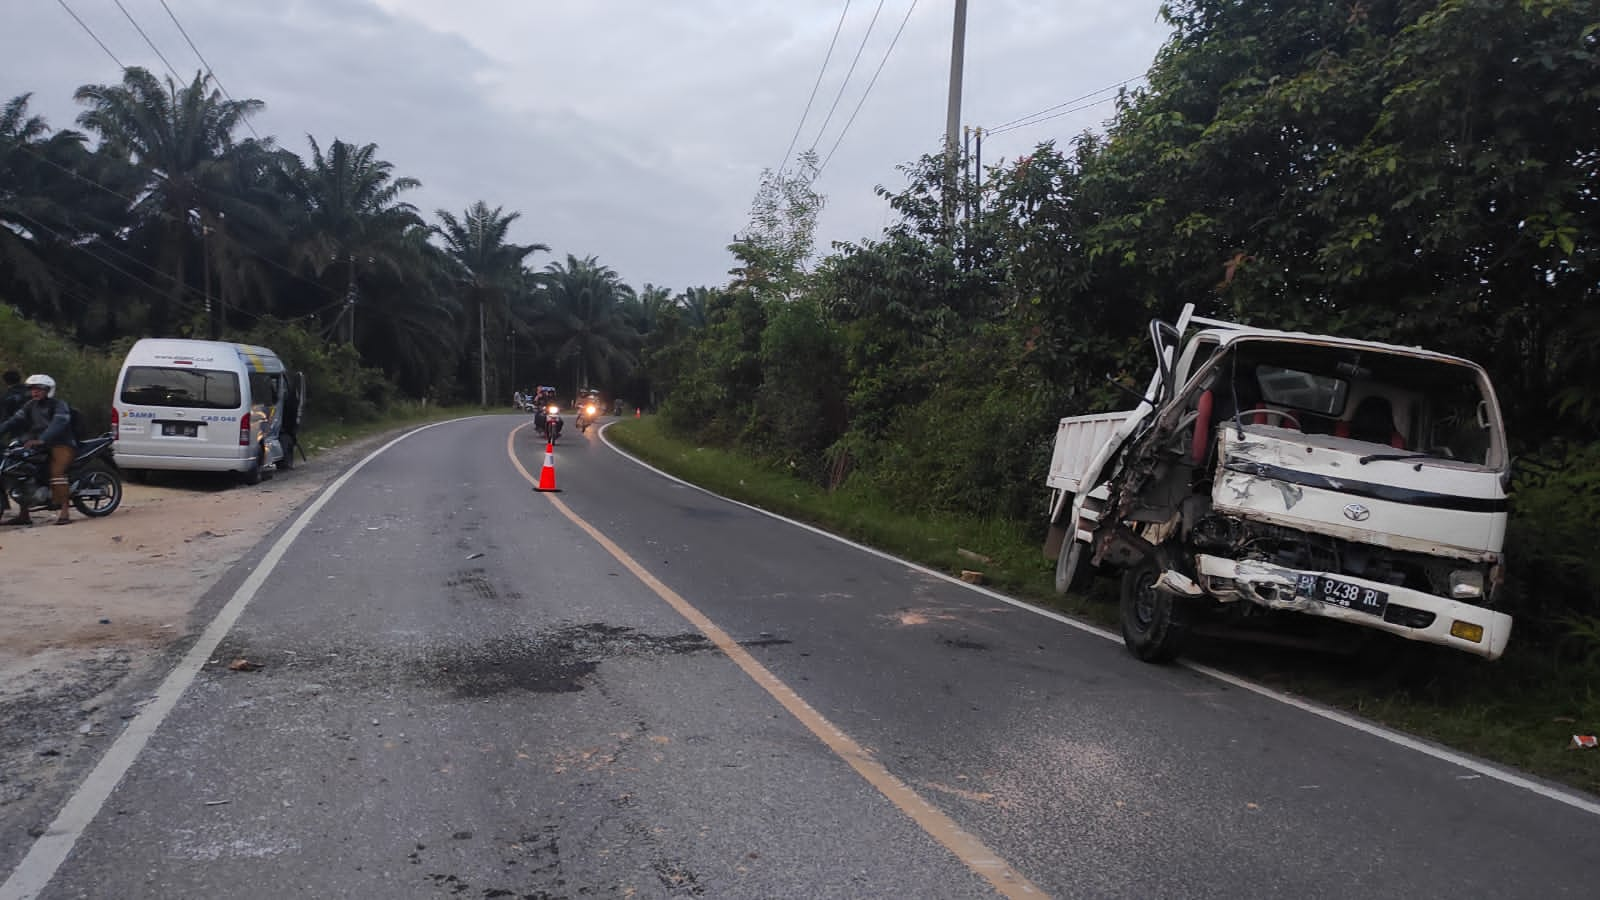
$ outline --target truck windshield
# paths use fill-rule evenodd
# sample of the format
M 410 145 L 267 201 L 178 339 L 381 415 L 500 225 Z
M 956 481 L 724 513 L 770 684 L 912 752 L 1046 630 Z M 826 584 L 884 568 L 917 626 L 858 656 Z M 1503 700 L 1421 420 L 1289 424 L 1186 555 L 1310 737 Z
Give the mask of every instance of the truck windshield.
M 1320 345 L 1296 341 L 1247 339 L 1236 342 L 1216 370 L 1232 382 L 1226 398 L 1246 425 L 1267 424 L 1369 443 L 1397 451 L 1491 467 L 1501 465 L 1504 445 L 1499 416 L 1479 369 L 1453 361 L 1366 348 Z M 1287 416 L 1251 415 L 1252 410 L 1278 410 Z
M 125 404 L 176 408 L 232 410 L 239 408 L 241 401 L 239 378 L 234 372 L 176 367 L 133 366 L 128 368 L 119 399 Z

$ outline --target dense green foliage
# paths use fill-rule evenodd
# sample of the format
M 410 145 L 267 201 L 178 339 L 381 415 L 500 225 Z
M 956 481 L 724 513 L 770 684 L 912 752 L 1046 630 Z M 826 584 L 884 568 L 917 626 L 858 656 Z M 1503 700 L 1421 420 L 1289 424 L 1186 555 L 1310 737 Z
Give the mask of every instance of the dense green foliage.
M 743 264 L 735 281 L 709 304 L 706 327 L 685 330 L 647 357 L 669 427 L 701 440 L 732 444 L 804 474 L 819 485 L 877 492 L 901 509 L 985 515 L 1027 522 L 1042 532 L 1043 479 L 1057 417 L 1124 406 L 1107 376 L 1143 380 L 1151 365 L 1144 324 L 1194 302 L 1201 313 L 1259 325 L 1426 346 L 1482 361 L 1494 378 L 1522 467 L 1509 550 L 1521 641 L 1600 654 L 1600 570 L 1595 570 L 1600 428 L 1600 195 L 1600 7 L 1574 0 L 1371 0 L 1253 4 L 1216 0 L 1178 0 L 1163 10 L 1174 31 L 1140 89 L 1124 96 L 1109 132 L 988 169 L 977 181 L 946 186 L 944 159 L 930 156 L 905 167 L 907 188 L 880 192 L 900 218 L 878 239 L 837 247 L 808 270 L 795 248 L 821 201 L 803 190 L 806 175 L 768 175 L 748 233 L 730 248 Z M 944 209 L 974 209 L 947 229 Z

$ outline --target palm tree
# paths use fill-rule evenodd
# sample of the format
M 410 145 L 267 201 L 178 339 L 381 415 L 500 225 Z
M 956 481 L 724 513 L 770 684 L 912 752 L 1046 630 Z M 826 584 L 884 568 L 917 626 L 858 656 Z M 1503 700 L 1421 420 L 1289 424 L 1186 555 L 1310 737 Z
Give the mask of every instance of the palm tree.
M 103 138 L 103 149 L 130 162 L 137 175 L 129 209 L 141 224 L 156 231 L 160 248 L 160 268 L 171 281 L 169 302 L 175 311 L 183 305 L 183 292 L 189 288 L 186 262 L 197 239 L 219 230 L 219 239 L 227 239 L 221 223 L 232 217 L 250 215 L 230 192 L 229 157 L 247 143 L 254 154 L 271 150 L 268 142 L 235 141 L 234 132 L 265 105 L 259 100 L 228 100 L 199 72 L 191 83 L 181 87 L 169 77 L 164 84 L 142 67 L 125 68 L 121 85 L 83 85 L 74 98 L 90 107 L 78 117 L 79 124 Z M 217 329 L 217 315 L 212 313 L 212 330 Z
M 556 348 L 553 354 L 557 365 L 572 361 L 577 388 L 591 387 L 590 375 L 609 386 L 630 373 L 638 362 L 632 351 L 639 344 L 639 333 L 630 319 L 630 307 L 637 302 L 633 290 L 622 282 L 615 271 L 598 263 L 595 257 L 580 259 L 568 254 L 566 263 L 553 262 L 547 266 L 539 281 L 544 317 L 536 329 L 554 339 Z
M 476 319 L 478 338 L 477 355 L 481 405 L 488 406 L 487 378 L 489 347 L 485 329 L 493 324 L 497 334 L 507 331 L 511 324 L 510 299 L 522 285 L 522 262 L 533 252 L 550 250 L 543 244 L 520 245 L 509 243 L 506 238 L 509 227 L 520 216 L 519 212 L 503 213 L 503 207 L 490 209 L 485 202 L 479 201 L 465 210 L 461 219 L 442 209 L 436 212 L 443 225 L 432 230 L 443 239 L 445 253 L 450 262 L 458 300 L 464 313 Z
M 703 328 L 708 324 L 708 314 L 712 293 L 709 288 L 702 286 L 687 289 L 684 293 L 678 296 L 675 301 L 683 311 L 683 319 L 691 330 Z
M 29 294 L 39 308 L 55 308 L 59 298 L 58 285 L 42 252 L 44 244 L 73 239 L 72 216 L 60 187 L 65 173 L 70 173 L 85 154 L 83 134 L 72 131 L 58 131 L 53 134 L 41 116 L 28 116 L 29 93 L 12 98 L 0 111 L 0 269 Z
M 292 251 L 299 262 L 307 264 L 318 279 L 336 267 L 342 275 L 344 303 L 340 314 L 347 343 L 355 343 L 355 313 L 361 269 L 381 269 L 402 279 L 407 269 L 417 271 L 421 261 L 415 245 L 404 240 L 408 229 L 424 224 L 413 205 L 397 199 L 402 192 L 421 186 L 419 181 L 409 177 L 393 178 L 391 163 L 376 158 L 376 145 L 371 143 L 358 147 L 335 139 L 325 155 L 314 137 L 308 136 L 312 154 L 309 166 L 293 154 L 284 154 L 285 191 L 293 198 L 296 218 Z

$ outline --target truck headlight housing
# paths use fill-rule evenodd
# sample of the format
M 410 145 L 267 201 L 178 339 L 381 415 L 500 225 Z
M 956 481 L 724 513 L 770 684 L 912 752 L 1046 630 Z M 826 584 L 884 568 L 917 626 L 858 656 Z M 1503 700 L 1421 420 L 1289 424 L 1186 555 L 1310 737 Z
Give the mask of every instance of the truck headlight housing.
M 1451 572 L 1449 580 L 1450 586 L 1450 596 L 1455 599 L 1481 599 L 1484 595 L 1484 576 L 1481 570 L 1458 570 Z

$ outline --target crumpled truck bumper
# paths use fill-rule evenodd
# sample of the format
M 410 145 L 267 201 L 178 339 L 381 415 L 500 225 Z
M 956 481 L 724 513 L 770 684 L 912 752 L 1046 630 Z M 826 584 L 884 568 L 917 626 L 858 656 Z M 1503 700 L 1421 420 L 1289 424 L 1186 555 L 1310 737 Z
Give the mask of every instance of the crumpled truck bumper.
M 1373 582 L 1339 573 L 1305 572 L 1259 561 L 1239 561 L 1203 554 L 1195 558 L 1201 590 L 1219 601 L 1245 600 L 1268 608 L 1289 610 L 1330 618 L 1388 632 L 1410 639 L 1446 646 L 1489 659 L 1497 659 L 1503 654 L 1512 630 L 1513 617 L 1478 606 L 1382 582 Z M 1295 587 L 1301 574 L 1322 575 L 1388 593 L 1388 606 L 1383 617 L 1298 595 Z M 1457 622 L 1482 627 L 1482 641 L 1473 641 L 1450 633 Z

